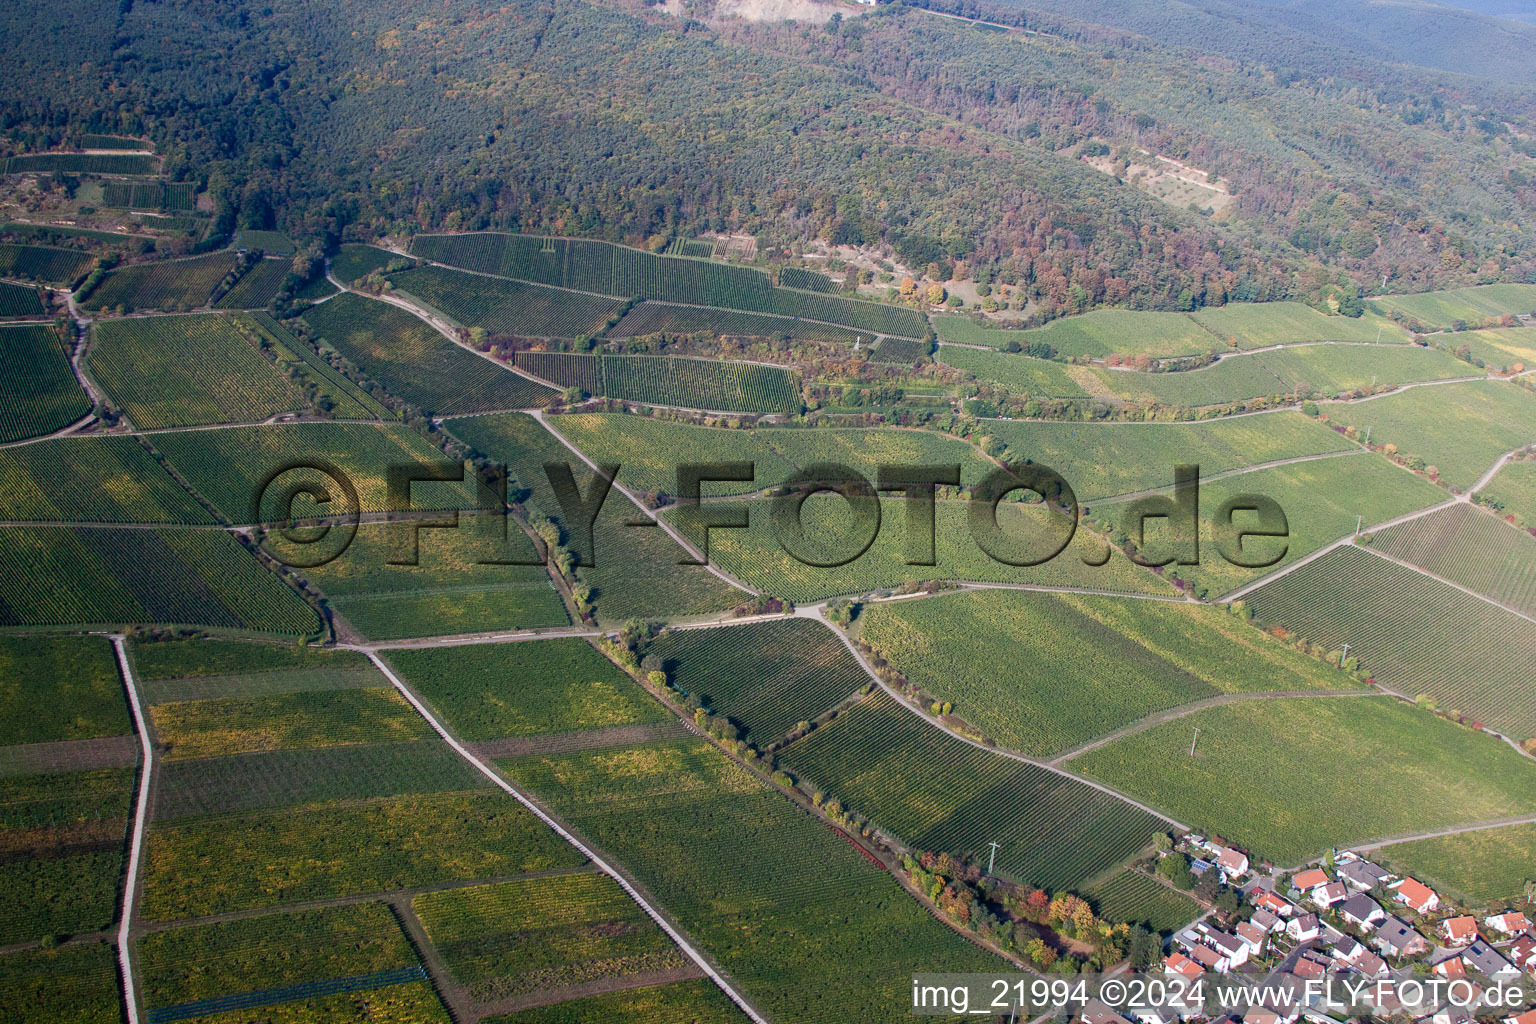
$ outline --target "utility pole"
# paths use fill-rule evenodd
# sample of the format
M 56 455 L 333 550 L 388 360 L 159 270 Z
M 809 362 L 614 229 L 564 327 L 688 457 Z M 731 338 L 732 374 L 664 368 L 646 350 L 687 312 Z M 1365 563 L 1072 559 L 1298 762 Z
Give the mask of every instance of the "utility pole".
M 993 874 L 993 869 L 995 862 L 995 855 L 1000 845 L 994 841 L 989 844 L 991 848 L 991 853 L 989 859 L 988 875 Z
M 1346 643 L 1343 646 L 1341 657 L 1341 666 L 1342 668 L 1343 662 L 1347 660 L 1347 654 L 1350 644 Z
M 1190 755 L 1192 758 L 1195 754 L 1196 746 L 1200 730 L 1196 727 L 1195 727 L 1190 750 Z
M 1357 528 L 1354 535 L 1359 536 L 1363 523 L 1363 515 L 1357 514 Z
M 1364 443 L 1368 446 L 1369 445 L 1370 435 L 1372 430 L 1372 426 L 1368 424 L 1367 432 Z
M 1378 325 L 1378 333 L 1376 337 L 1376 343 L 1379 344 L 1380 342 L 1382 331 L 1382 327 Z

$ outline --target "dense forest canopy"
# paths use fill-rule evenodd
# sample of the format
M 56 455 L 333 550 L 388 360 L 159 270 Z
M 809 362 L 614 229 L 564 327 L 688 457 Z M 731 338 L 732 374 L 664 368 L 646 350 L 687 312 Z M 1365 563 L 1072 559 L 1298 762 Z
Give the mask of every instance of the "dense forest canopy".
M 782 245 L 807 240 L 888 247 L 910 266 L 958 263 L 1028 285 L 1061 313 L 1105 303 L 1164 308 L 1305 294 L 1329 282 L 1391 292 L 1494 280 L 1536 280 L 1536 92 L 1513 73 L 1498 81 L 1415 67 L 1401 47 L 1355 45 L 1368 19 L 1307 3 L 1102 4 L 1083 0 L 1040 0 L 1039 9 L 933 0 L 930 6 L 1028 26 L 1029 32 L 989 30 L 900 4 L 844 13 L 819 25 L 730 17 L 736 0 L 676 0 L 670 10 L 630 0 L 521 1 L 493 7 L 468 0 L 365 0 L 341 6 L 312 0 L 29 0 L 7 6 L 1 45 L 11 72 L 0 86 L 0 130 L 10 153 L 67 145 L 83 132 L 147 133 L 175 179 L 205 182 L 228 227 L 282 227 L 295 237 L 334 240 L 433 230 L 510 229 L 641 241 L 657 235 L 739 230 Z M 1214 176 L 1234 197 L 1223 214 L 1164 203 L 1079 158 L 1093 145 L 1121 159 L 1167 157 Z M 1487 45 L 1483 69 L 1499 67 L 1509 45 L 1531 52 L 1519 25 L 1452 11 L 1470 27 L 1429 56 L 1453 64 L 1459 47 Z M 1446 14 L 1400 4 L 1393 26 Z M 1244 31 L 1215 31 L 1236 16 Z

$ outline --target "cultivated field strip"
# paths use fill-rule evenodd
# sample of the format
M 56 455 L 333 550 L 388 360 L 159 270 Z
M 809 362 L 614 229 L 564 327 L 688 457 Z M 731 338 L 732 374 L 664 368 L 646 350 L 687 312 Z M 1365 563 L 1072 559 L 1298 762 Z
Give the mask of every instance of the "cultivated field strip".
M 661 333 L 684 334 L 704 333 L 729 337 L 749 337 L 764 338 L 779 335 L 805 340 L 853 346 L 861 337 L 867 345 L 872 334 L 808 320 L 706 307 L 645 301 L 636 305 L 613 327 L 606 332 L 610 338 L 627 338 Z
M 1427 693 L 1444 708 L 1457 709 L 1520 740 L 1536 734 L 1536 695 L 1528 685 L 1530 661 L 1536 654 L 1536 625 L 1418 572 L 1346 545 L 1249 593 L 1246 600 L 1267 625 L 1280 626 L 1337 650 L 1346 642 L 1365 670 L 1383 684 L 1409 697 Z
M 95 287 L 78 299 L 80 306 L 92 310 L 122 309 L 127 312 L 139 310 L 186 310 L 204 306 L 215 288 L 236 265 L 237 257 L 228 250 L 185 259 L 126 265 L 108 272 Z
M 465 327 L 480 327 L 495 335 L 542 338 L 568 338 L 600 334 L 617 312 L 620 304 L 617 300 L 432 266 L 423 266 L 390 275 L 391 282 L 403 293 L 416 298 Z
M 86 274 L 96 261 L 90 254 L 74 249 L 55 248 L 43 246 L 0 243 L 0 276 L 27 279 L 49 284 L 72 285 Z
M 61 339 L 51 326 L 36 324 L 0 325 L 0 444 L 53 433 L 80 420 L 91 412 L 91 403 L 75 377 Z
M 780 752 L 779 763 L 795 777 L 816 786 L 916 849 L 980 854 L 996 839 L 999 869 L 1022 882 L 1054 890 L 1076 888 L 1146 847 L 1166 823 L 1114 796 L 1057 773 L 973 746 L 921 720 L 882 690 Z
M 196 525 L 213 523 L 215 519 L 172 478 L 137 438 L 125 436 L 66 437 L 0 450 L 0 521 L 135 523 Z
M 801 403 L 798 376 L 788 370 L 754 364 L 678 357 L 599 355 L 523 352 L 516 354 L 517 367 L 565 388 L 577 387 L 589 394 L 650 404 L 742 412 L 791 413 L 798 411 Z
M 1154 931 L 1167 932 L 1186 924 L 1198 916 L 1202 908 L 1193 899 L 1160 882 L 1134 870 L 1125 869 L 1098 883 L 1084 893 L 1100 917 L 1111 921 L 1142 924 Z
M 241 277 L 214 305 L 220 309 L 258 309 L 270 305 L 280 289 L 292 266 L 292 260 L 287 258 L 263 258 L 250 267 Z
M 1432 514 L 1419 517 L 1362 539 L 1371 549 L 1412 564 L 1526 614 L 1536 616 L 1536 538 L 1467 503 L 1457 503 Z

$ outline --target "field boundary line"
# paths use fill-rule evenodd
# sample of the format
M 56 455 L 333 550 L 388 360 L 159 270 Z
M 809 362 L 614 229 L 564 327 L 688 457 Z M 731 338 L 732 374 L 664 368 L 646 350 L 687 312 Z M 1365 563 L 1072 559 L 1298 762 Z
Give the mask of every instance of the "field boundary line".
M 1410 834 L 1394 834 L 1371 841 L 1367 843 L 1343 848 L 1350 851 L 1365 852 L 1389 846 L 1411 842 L 1509 827 L 1526 824 L 1536 824 L 1536 814 L 1526 816 L 1484 820 L 1422 833 Z
M 925 715 L 876 673 L 846 634 L 819 613 L 820 605 L 795 610 L 797 616 L 818 621 L 836 635 L 869 677 L 882 690 L 894 698 L 901 707 L 921 720 L 927 725 L 971 746 L 996 756 L 1037 767 L 1087 786 L 1132 806 L 1183 831 L 1189 831 L 1188 827 L 1177 820 L 1103 784 L 1081 777 L 1062 768 L 1000 747 L 991 747 L 949 729 L 940 722 Z
M 120 974 L 124 989 L 124 998 L 129 1024 L 140 1024 L 137 989 L 134 974 L 130 933 L 136 909 L 138 882 L 144 838 L 149 810 L 150 789 L 153 767 L 153 748 L 123 635 L 113 635 L 111 639 L 118 664 L 128 694 L 131 711 L 140 740 L 143 762 L 138 789 L 132 835 L 117 940 Z
M 1327 460 L 1336 458 L 1371 454 L 1371 450 L 1361 447 L 1278 459 L 1218 472 L 1209 476 L 1201 475 L 1199 483 L 1204 484 L 1264 470 L 1315 461 Z M 1118 504 L 1143 497 L 1171 494 L 1175 485 L 1169 484 L 1156 487 L 1091 499 L 1082 499 L 1081 503 L 1093 506 Z
M 1425 576 L 1477 599 L 1497 607 L 1510 614 L 1536 625 L 1536 616 L 1515 609 L 1489 596 L 1485 595 L 1414 564 L 1384 553 L 1368 545 L 1355 545 L 1361 550 L 1369 553 L 1383 560 L 1400 566 Z
M 558 820 L 467 749 L 446 729 L 412 690 L 377 653 L 367 651 L 366 655 L 447 744 L 497 787 L 512 797 L 606 874 L 613 878 L 703 972 L 756 1024 L 770 1024 L 750 1002 L 729 983 L 700 951 L 622 874 L 572 833 Z

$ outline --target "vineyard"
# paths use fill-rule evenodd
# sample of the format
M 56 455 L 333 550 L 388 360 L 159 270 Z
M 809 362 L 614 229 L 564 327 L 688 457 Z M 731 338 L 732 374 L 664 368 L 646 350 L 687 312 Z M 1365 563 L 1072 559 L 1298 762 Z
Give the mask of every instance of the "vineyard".
M 411 905 L 455 980 L 468 988 L 470 997 L 477 1002 L 493 1002 L 535 992 L 550 991 L 643 973 L 680 969 L 689 963 L 667 936 L 610 876 L 594 872 L 439 891 L 414 898 Z
M 1262 303 L 1237 303 L 1199 310 L 1191 314 L 1192 319 L 1214 335 L 1217 340 L 1216 349 L 1247 348 L 1329 341 L 1376 341 L 1379 330 L 1382 341 L 1405 342 L 1409 340 L 1403 330 L 1385 319 L 1370 315 L 1357 318 L 1327 315 L 1298 302 L 1266 302 Z
M 386 250 L 363 244 L 344 244 L 332 259 L 330 265 L 331 274 L 344 283 L 350 283 L 386 266 L 392 261 L 404 258 Z
M 545 405 L 556 397 L 556 393 L 459 346 L 410 313 L 388 304 L 346 293 L 310 309 L 302 316 L 316 336 L 360 368 L 361 372 L 397 398 L 440 415 Z
M 701 333 L 729 337 L 769 338 L 782 335 L 806 341 L 853 345 L 862 336 L 846 328 L 786 317 L 694 306 L 645 301 L 634 306 L 606 335 L 612 338 L 626 338 L 662 333 L 681 335 Z
M 400 796 L 331 806 L 308 805 L 286 810 L 252 812 L 152 825 L 146 838 L 142 914 L 145 920 L 159 921 L 285 904 L 301 900 L 339 897 L 578 865 L 581 856 L 529 812 L 497 790 Z
M 138 429 L 259 421 L 283 412 L 306 409 L 309 404 L 305 394 L 284 377 L 225 317 L 211 314 L 199 314 L 110 320 L 94 324 L 87 363 L 90 374 Z
M 13 318 L 36 317 L 44 315 L 47 311 L 35 288 L 6 282 L 0 282 L 0 318 Z
M 327 506 L 295 502 L 291 517 L 288 509 L 264 505 L 257 519 L 253 506 L 268 475 L 284 468 L 328 463 L 338 468 L 356 487 L 362 512 L 390 511 L 385 476 L 392 466 L 435 467 L 450 473 L 462 469 L 414 432 L 403 427 L 349 423 L 298 423 L 200 431 L 175 431 L 153 435 L 154 446 L 165 455 L 171 466 L 228 519 L 239 524 L 345 513 L 346 498 L 332 482 L 327 488 L 333 503 Z M 475 507 L 472 486 L 455 482 L 420 482 L 412 486 L 412 507 L 432 509 Z M 316 479 L 315 473 L 295 473 L 283 477 L 283 482 Z
M 713 713 L 727 715 L 742 728 L 745 739 L 760 747 L 779 740 L 801 720 L 810 720 L 848 698 L 871 680 L 838 638 L 824 626 L 801 618 L 724 628 L 672 631 L 650 644 L 646 653 L 660 658 L 670 681 Z
M 119 150 L 139 152 L 152 152 L 154 148 L 149 140 L 137 137 L 87 133 L 81 136 L 81 148 L 91 150 Z
M 1467 489 L 1506 452 L 1536 442 L 1536 396 L 1512 384 L 1496 381 L 1476 381 L 1413 390 L 1360 403 L 1331 405 L 1324 407 L 1331 425 L 1355 427 L 1362 437 L 1369 427 L 1372 445 L 1392 444 L 1404 456 L 1416 456 L 1437 469 L 1441 480 L 1456 489 Z
M 123 436 L 66 437 L 0 451 L 0 521 L 184 524 L 212 524 L 214 518 L 176 483 L 137 439 Z
M 1388 697 L 1255 700 L 1210 708 L 1127 737 L 1071 760 L 1069 767 L 1162 808 L 1208 834 L 1217 833 L 1255 856 L 1291 866 L 1319 854 L 1328 847 L 1359 843 L 1376 836 L 1426 830 L 1536 810 L 1536 766 L 1501 743 Z M 1320 765 L 1326 765 L 1328 777 L 1348 784 L 1308 786 L 1305 799 L 1298 799 L 1297 781 L 1315 777 Z M 1189 755 L 1192 729 L 1200 729 L 1196 756 Z
M 1050 771 L 969 744 L 924 721 L 882 690 L 778 753 L 778 764 L 804 785 L 818 788 L 917 849 L 979 855 L 997 840 L 997 869 L 1018 881 L 1054 890 L 1074 889 L 1148 846 L 1154 833 L 1167 827 L 1163 822 L 1117 798 Z
M 391 275 L 391 281 L 402 293 L 415 297 L 463 326 L 483 328 L 492 334 L 525 337 L 565 338 L 601 333 L 620 306 L 615 300 L 430 266 L 425 266 Z
M 1334 649 L 1349 642 L 1351 655 L 1382 684 L 1408 696 L 1428 694 L 1444 708 L 1454 709 L 1521 739 L 1536 734 L 1536 697 L 1525 683 L 1536 644 L 1536 625 L 1415 571 L 1351 547 L 1343 547 L 1252 592 L 1246 599 L 1266 625 L 1280 626 Z
M 1371 303 L 1384 309 L 1418 321 L 1431 328 L 1450 328 L 1456 321 L 1475 322 L 1506 314 L 1526 314 L 1536 311 L 1536 284 L 1496 284 L 1412 295 L 1397 295 L 1372 298 Z
M 946 345 L 940 347 L 936 357 L 940 362 L 967 372 L 982 380 L 1000 385 L 1014 394 L 1047 397 L 1088 397 L 1088 391 L 1074 379 L 1071 372 L 1060 363 L 1019 355 Z M 876 359 L 884 347 L 876 350 Z
M 263 258 L 245 272 L 238 282 L 214 304 L 217 309 L 258 309 L 270 305 L 278 293 L 292 266 L 292 260 L 285 258 Z
M 94 257 L 76 250 L 4 243 L 0 245 L 0 276 L 19 278 L 60 285 L 72 285 L 87 273 L 94 263 Z
M 360 388 L 306 343 L 296 338 L 281 324 L 264 311 L 255 311 L 247 317 L 233 316 L 232 321 L 249 335 L 261 338 L 272 345 L 278 364 L 286 370 L 310 379 L 316 386 L 315 405 L 323 409 L 329 401 L 329 416 L 335 419 L 393 419 L 392 415 L 386 407 Z
M 309 693 L 301 692 L 249 697 L 233 697 L 157 704 L 151 711 L 157 740 L 165 750 L 166 761 L 373 742 L 390 743 L 419 740 L 434 735 L 427 724 L 394 688 L 350 688 Z
M 1124 423 L 1024 422 L 983 421 L 971 440 L 979 444 L 987 435 L 1005 443 L 1014 461 L 1030 460 L 1053 468 L 1069 482 L 1081 502 L 1153 488 L 1172 486 L 1175 464 L 1198 464 L 1203 476 L 1282 459 L 1353 449 L 1353 443 L 1302 415 L 1289 411 L 1192 423 Z
M 36 153 L 0 159 L 0 173 L 9 174 L 36 173 L 95 174 L 135 176 L 150 176 L 159 172 L 159 158 L 152 155 L 132 153 L 115 154 Z
M 148 210 L 167 210 L 190 211 L 195 208 L 196 183 L 134 182 L 117 182 L 109 181 L 102 184 L 102 206 Z
M 923 315 L 913 310 L 772 285 L 770 277 L 759 270 L 701 259 L 657 255 L 604 242 L 519 235 L 418 235 L 411 244 L 415 255 L 468 270 L 616 297 L 631 297 L 806 318 L 877 333 L 921 337 L 927 332 Z
M 892 337 L 881 340 L 871 353 L 870 360 L 876 363 L 911 364 L 931 354 L 932 346 L 928 341 Z
M 699 979 L 654 986 L 646 986 L 581 998 L 522 1011 L 513 1015 L 486 1019 L 488 1024 L 605 1024 L 618 1020 L 633 1024 L 737 1024 L 742 1018 L 741 1011 L 710 981 Z
M 746 494 L 784 482 L 797 468 L 775 451 L 770 439 L 778 436 L 767 429 L 717 429 L 635 415 L 572 413 L 549 418 L 550 426 L 595 463 L 620 465 L 619 482 L 637 491 L 676 496 L 679 465 L 746 461 L 754 463 L 754 482 L 713 482 L 700 485 L 704 495 Z
M 1195 901 L 1164 884 L 1134 870 L 1123 870 L 1084 892 L 1100 917 L 1108 921 L 1142 924 L 1154 931 L 1166 933 L 1187 924 L 1199 915 L 1201 908 Z
M 913 970 L 989 971 L 1001 963 L 938 922 L 828 827 L 791 805 L 704 742 L 690 741 L 503 760 L 497 764 L 623 864 L 744 989 L 747 996 L 775 1020 L 811 1024 L 895 1018 L 911 1005 L 907 979 Z
M 244 248 L 260 250 L 268 254 L 291 256 L 296 252 L 296 245 L 280 231 L 243 229 L 236 234 L 235 245 Z
M 1180 313 L 1098 310 L 1083 315 L 1055 320 L 1040 328 L 1026 330 L 989 328 L 963 316 L 937 316 L 933 320 L 938 336 L 946 342 L 1004 348 L 1015 342 L 1026 351 L 1033 343 L 1044 343 L 1063 355 L 1083 355 L 1099 358 L 1115 353 L 1159 357 L 1190 355 L 1225 347 L 1224 343 L 1185 314 Z
M 1420 517 L 1376 534 L 1366 541 L 1373 550 L 1412 564 L 1529 615 L 1536 615 L 1536 538 L 1468 504 L 1459 503 L 1432 515 Z
M 0 956 L 0 971 L 6 976 L 6 990 L 0 994 L 0 1012 L 12 1020 L 40 1019 L 69 1020 L 84 1024 L 117 1024 L 126 1017 L 120 990 L 116 953 L 107 941 L 80 943 L 57 949 L 35 949 Z
M 134 264 L 113 269 L 87 294 L 82 294 L 78 300 L 83 307 L 98 311 L 116 309 L 127 312 L 142 310 L 188 310 L 205 305 L 214 289 L 236 265 L 236 257 L 227 250 L 187 259 Z
M 1526 328 L 1510 328 L 1468 331 L 1457 333 L 1452 339 L 1433 339 L 1449 343 L 1447 347 L 1458 348 L 1465 345 L 1473 358 L 1483 360 L 1489 365 L 1499 370 L 1520 372 L 1536 363 L 1536 333 Z
M 953 703 L 956 714 L 1005 747 L 1039 756 L 1051 755 L 1117 729 L 1153 712 L 1224 693 L 1275 690 L 1346 689 L 1356 685 L 1346 676 L 1277 642 L 1239 618 L 1208 606 L 1079 595 L 981 591 L 867 606 L 861 616 L 861 639 L 933 698 Z
M 219 530 L 35 527 L 0 527 L 0 626 L 70 626 L 144 623 L 195 626 L 296 637 L 316 635 L 321 627 L 315 612 L 228 534 Z
M 0 326 L 0 442 L 10 442 L 57 431 L 81 419 L 91 411 L 90 402 L 77 381 L 58 335 L 51 326 L 27 325 Z
M 88 739 L 129 733 L 133 731 L 111 647 L 104 637 L 0 637 L 0 674 L 10 682 L 0 700 L 0 746 Z
M 259 643 L 241 640 L 175 640 L 137 641 L 131 647 L 136 676 L 144 685 L 145 700 L 151 701 L 202 699 L 197 690 L 189 691 L 191 695 L 179 695 L 183 686 L 200 687 L 209 678 L 232 689 L 209 692 L 208 696 L 234 696 L 248 693 L 285 692 L 285 688 L 271 689 L 253 680 L 273 674 L 281 678 L 294 671 L 362 671 L 370 682 L 361 685 L 377 685 L 379 675 L 363 656 L 354 652 Z M 299 686 L 295 689 L 316 689 L 320 686 Z
M 1471 901 L 1497 905 L 1512 905 L 1523 899 L 1526 881 L 1536 877 L 1536 824 L 1515 825 L 1390 845 L 1368 855 L 1386 863 L 1396 872 L 1409 873 L 1442 891 L 1449 890 Z
M 389 660 L 462 740 L 476 741 L 671 721 L 668 713 L 582 638 L 508 644 L 392 651 Z
M 838 289 L 836 283 L 825 274 L 795 267 L 784 266 L 779 270 L 779 283 L 782 287 L 835 295 Z
M 1478 499 L 1499 510 L 1500 514 L 1513 516 L 1516 523 L 1528 529 L 1536 527 L 1536 460 L 1512 461 L 1502 467 L 1492 481 L 1477 494 Z
M 570 620 L 564 605 L 532 547 L 515 523 L 507 522 L 507 545 L 499 544 L 499 537 L 486 540 L 475 532 L 484 519 L 465 517 L 454 530 L 422 530 L 419 536 L 419 565 L 413 566 L 387 564 L 394 551 L 389 527 L 364 525 L 344 555 L 307 573 L 307 577 L 324 592 L 331 607 L 359 633 L 376 640 L 476 632 L 484 630 L 565 626 Z M 423 492 L 443 485 L 416 485 L 417 503 L 424 504 Z M 495 564 L 500 559 L 536 563 L 532 565 Z
M 802 407 L 797 375 L 785 369 L 754 364 L 676 357 L 640 356 L 587 356 L 519 351 L 516 357 L 518 367 L 562 387 L 580 387 L 589 393 L 622 401 L 723 411 L 794 414 Z M 600 385 L 589 390 L 586 384 Z

